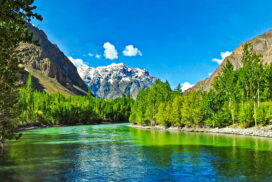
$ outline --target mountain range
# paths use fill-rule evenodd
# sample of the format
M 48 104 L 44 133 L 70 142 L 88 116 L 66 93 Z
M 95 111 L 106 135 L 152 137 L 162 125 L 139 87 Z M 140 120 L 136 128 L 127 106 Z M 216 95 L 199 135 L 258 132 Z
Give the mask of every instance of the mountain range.
M 126 65 L 122 63 L 117 64 L 113 62 L 111 65 L 102 67 L 93 68 L 86 65 L 82 65 L 78 67 L 78 72 L 81 77 L 84 81 L 91 89 L 92 93 L 97 97 L 108 99 L 111 99 L 122 96 L 122 94 L 129 94 L 135 99 L 139 90 L 143 88 L 150 87 L 157 79 L 151 75 L 147 70 L 138 68 L 133 68 Z
M 124 94 L 130 93 L 133 98 L 136 98 L 139 89 L 152 86 L 156 79 L 145 69 L 134 68 L 126 66 L 122 63 L 118 64 L 114 63 L 108 66 L 93 68 L 86 65 L 85 64 L 80 67 L 76 68 L 71 59 L 64 54 L 58 47 L 57 45 L 50 42 L 46 34 L 38 28 L 30 24 L 27 24 L 28 28 L 33 34 L 33 40 L 38 40 L 40 46 L 28 43 L 20 43 L 17 49 L 17 53 L 23 64 L 22 63 L 23 72 L 25 72 L 23 81 L 26 82 L 28 73 L 31 72 L 34 87 L 39 90 L 51 93 L 59 92 L 65 95 L 83 95 L 87 94 L 89 85 L 94 96 L 102 98 L 109 99 L 120 97 Z
M 28 28 L 33 34 L 33 39 L 39 42 L 40 46 L 28 43 L 21 43 L 17 49 L 18 54 L 23 63 L 23 71 L 27 73 L 32 72 L 34 86 L 39 90 L 51 93 L 59 92 L 65 95 L 86 95 L 89 86 L 94 96 L 102 98 L 109 99 L 120 97 L 124 94 L 130 93 L 134 99 L 141 88 L 150 87 L 155 82 L 156 78 L 151 75 L 148 71 L 144 69 L 128 67 L 122 63 L 116 64 L 114 63 L 108 66 L 95 68 L 87 66 L 85 64 L 76 68 L 69 58 L 59 49 L 57 45 L 50 42 L 44 32 L 31 24 L 28 24 Z M 242 62 L 243 46 L 247 43 L 251 43 L 255 52 L 262 55 L 264 64 L 272 62 L 272 30 L 260 35 L 253 39 L 241 44 L 227 57 L 223 61 L 218 67 L 214 73 L 208 78 L 200 81 L 191 88 L 185 91 L 186 94 L 194 90 L 200 90 L 209 91 L 216 76 L 220 75 L 228 59 L 234 66 L 235 71 L 241 67 L 242 67 Z M 26 79 L 25 75 L 24 82 Z

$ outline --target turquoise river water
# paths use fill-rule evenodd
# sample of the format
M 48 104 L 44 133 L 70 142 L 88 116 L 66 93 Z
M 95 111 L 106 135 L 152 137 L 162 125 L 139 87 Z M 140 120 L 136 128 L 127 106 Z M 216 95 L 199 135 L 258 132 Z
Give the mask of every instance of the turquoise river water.
M 141 130 L 128 127 L 128 124 L 106 124 L 103 125 L 57 127 L 24 131 L 21 139 L 17 141 L 9 141 L 3 150 L 0 154 L 0 181 L 24 181 L 28 182 L 35 181 L 118 181 L 180 181 L 184 182 L 201 181 L 272 181 L 272 139 L 257 137 L 251 137 L 234 135 L 176 132 L 152 130 Z

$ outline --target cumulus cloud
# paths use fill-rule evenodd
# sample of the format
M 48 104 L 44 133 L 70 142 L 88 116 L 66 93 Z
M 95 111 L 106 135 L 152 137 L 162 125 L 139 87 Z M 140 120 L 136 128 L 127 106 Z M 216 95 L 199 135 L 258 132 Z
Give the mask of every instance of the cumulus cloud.
M 104 51 L 104 55 L 106 59 L 115 60 L 113 59 L 118 59 L 118 54 L 117 50 L 116 50 L 114 45 L 109 42 L 105 42 L 103 46 L 105 50 Z
M 188 83 L 190 82 L 184 82 L 182 85 L 181 90 L 182 88 L 182 92 L 183 92 L 190 88 L 194 86 L 195 85 Z
M 93 55 L 95 54 L 89 53 L 87 54 L 91 57 L 95 56 Z
M 213 58 L 212 61 L 218 63 L 220 65 L 226 57 L 230 55 L 232 52 L 226 51 L 227 52 L 222 52 L 220 53 L 221 57 L 221 59 Z
M 99 58 L 100 60 L 101 56 L 100 54 L 96 54 L 95 56 L 98 60 Z
M 71 58 L 73 57 L 68 57 L 70 61 L 74 64 L 76 68 L 81 68 L 88 65 L 84 64 L 83 60 L 78 58 L 77 59 Z
M 140 50 L 132 45 L 127 45 L 123 51 L 123 54 L 126 56 L 136 56 L 137 55 L 142 56 L 142 54 Z
M 209 75 L 210 76 L 214 73 L 212 72 L 207 74 Z

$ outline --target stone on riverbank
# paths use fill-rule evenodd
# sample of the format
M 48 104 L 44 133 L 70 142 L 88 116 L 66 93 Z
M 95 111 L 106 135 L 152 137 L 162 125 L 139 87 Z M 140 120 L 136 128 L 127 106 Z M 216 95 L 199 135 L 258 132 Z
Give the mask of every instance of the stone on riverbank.
M 162 126 L 158 125 L 154 126 L 149 126 L 133 125 L 129 125 L 129 127 L 141 129 L 155 129 L 162 130 L 186 132 L 199 132 L 214 133 L 233 134 L 240 135 L 253 136 L 268 137 L 272 138 L 272 125 L 267 126 L 258 128 L 253 127 L 251 128 L 244 128 L 246 129 L 240 128 L 232 128 L 228 127 L 222 128 L 192 128 L 182 127 L 184 128 L 176 127 L 169 127 L 169 128 Z

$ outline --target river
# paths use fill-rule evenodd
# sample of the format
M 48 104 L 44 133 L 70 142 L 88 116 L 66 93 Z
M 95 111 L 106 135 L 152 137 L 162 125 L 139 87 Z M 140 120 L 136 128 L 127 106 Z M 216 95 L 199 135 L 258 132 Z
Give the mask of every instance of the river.
M 140 181 L 204 181 L 272 181 L 272 139 L 259 137 L 217 134 L 176 132 L 152 130 L 142 130 L 128 127 L 128 124 L 106 124 L 102 125 L 57 127 L 24 131 L 22 138 L 18 141 L 9 141 L 0 155 L 0 181 L 25 181 L 29 182 L 34 181 Z

